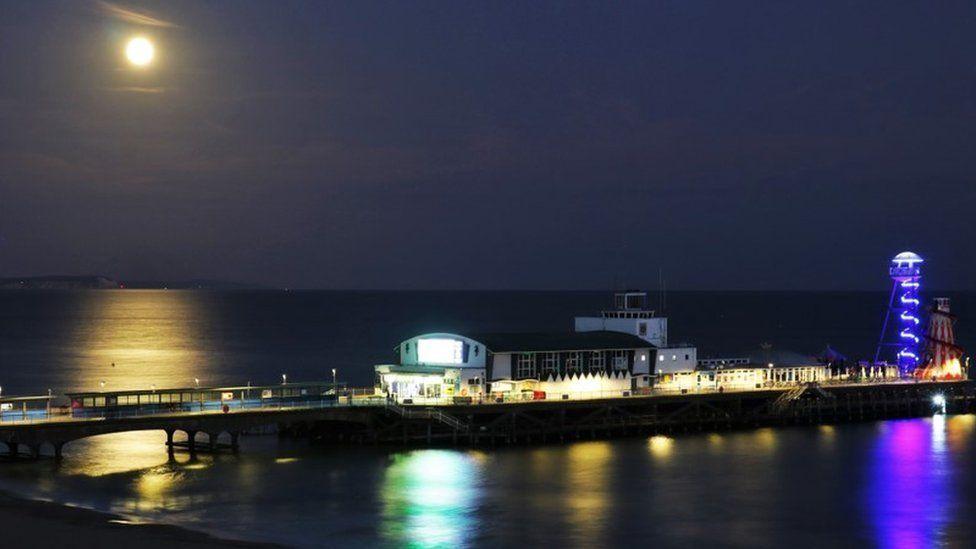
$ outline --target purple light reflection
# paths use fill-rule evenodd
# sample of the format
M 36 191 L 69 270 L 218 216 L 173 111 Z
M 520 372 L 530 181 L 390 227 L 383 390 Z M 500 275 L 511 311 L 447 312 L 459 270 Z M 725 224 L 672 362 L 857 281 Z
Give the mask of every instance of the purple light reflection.
M 937 415 L 930 419 L 897 420 L 883 424 L 867 467 L 868 481 L 864 504 L 871 524 L 877 547 L 885 549 L 911 549 L 932 547 L 942 544 L 942 532 L 950 521 L 954 496 L 951 483 L 953 474 L 952 464 L 947 453 L 945 416 Z

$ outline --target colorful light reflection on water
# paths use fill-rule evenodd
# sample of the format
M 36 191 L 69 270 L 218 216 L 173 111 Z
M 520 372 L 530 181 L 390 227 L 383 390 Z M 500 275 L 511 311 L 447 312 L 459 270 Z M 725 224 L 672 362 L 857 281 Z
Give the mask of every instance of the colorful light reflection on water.
M 932 547 L 945 544 L 944 534 L 946 529 L 956 518 L 954 514 L 958 497 L 955 484 L 958 464 L 953 462 L 953 450 L 961 450 L 971 437 L 973 430 L 973 416 L 956 416 L 949 418 L 943 415 L 935 415 L 931 419 L 894 421 L 881 424 L 867 467 L 868 477 L 865 504 L 870 519 L 876 546 L 886 549 L 911 549 Z
M 456 547 L 468 544 L 468 538 L 475 538 L 478 534 L 477 506 L 479 497 L 479 484 L 483 461 L 478 453 L 441 450 L 422 450 L 392 456 L 392 461 L 385 472 L 380 495 L 382 506 L 380 531 L 383 538 L 399 546 L 422 547 Z

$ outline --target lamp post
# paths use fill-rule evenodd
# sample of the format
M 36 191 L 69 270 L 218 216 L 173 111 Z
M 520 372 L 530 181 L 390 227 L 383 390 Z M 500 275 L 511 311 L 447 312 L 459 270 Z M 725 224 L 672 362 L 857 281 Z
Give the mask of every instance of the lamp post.
M 203 393 L 197 390 L 197 395 L 199 406 L 201 413 L 203 410 L 204 404 Z M 200 382 L 199 378 L 195 377 L 194 382 L 197 389 L 201 388 L 200 387 Z
M 282 375 L 282 383 L 284 386 L 287 382 L 287 375 L 288 374 L 284 373 Z
M 337 372 L 336 368 L 332 368 L 331 370 L 333 381 L 333 390 L 337 392 L 336 380 L 336 376 Z

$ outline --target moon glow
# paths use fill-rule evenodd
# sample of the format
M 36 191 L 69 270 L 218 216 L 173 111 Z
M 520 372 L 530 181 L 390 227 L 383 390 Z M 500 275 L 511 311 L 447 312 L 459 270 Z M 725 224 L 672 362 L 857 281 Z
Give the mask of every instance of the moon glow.
M 127 44 L 125 50 L 126 56 L 130 63 L 137 66 L 146 66 L 151 62 L 154 56 L 154 48 L 152 44 L 148 39 L 141 37 L 137 37 L 131 39 Z

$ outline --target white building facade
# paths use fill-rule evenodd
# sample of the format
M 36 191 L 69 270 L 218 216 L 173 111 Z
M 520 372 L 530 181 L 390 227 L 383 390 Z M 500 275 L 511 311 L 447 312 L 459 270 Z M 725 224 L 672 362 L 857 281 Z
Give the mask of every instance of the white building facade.
M 396 349 L 397 363 L 375 366 L 377 391 L 401 402 L 417 403 L 434 400 L 482 401 L 511 398 L 515 393 L 521 398 L 578 398 L 606 396 L 621 396 L 632 391 L 650 388 L 655 348 L 642 338 L 613 331 L 488 334 L 470 334 L 432 333 L 415 336 L 400 343 Z
M 576 332 L 603 331 L 612 331 L 634 335 L 650 343 L 655 349 L 653 370 L 656 375 L 695 370 L 697 363 L 697 347 L 687 344 L 669 345 L 668 336 L 668 317 L 657 316 L 655 312 L 648 308 L 647 292 L 630 290 L 614 293 L 614 309 L 602 311 L 599 316 L 581 316 L 574 319 Z

